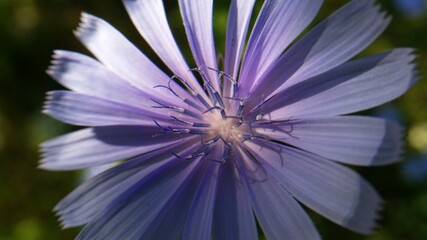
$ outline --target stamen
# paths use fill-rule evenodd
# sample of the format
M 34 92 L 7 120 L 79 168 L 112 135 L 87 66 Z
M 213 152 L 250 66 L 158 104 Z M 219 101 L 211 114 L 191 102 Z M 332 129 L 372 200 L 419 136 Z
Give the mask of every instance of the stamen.
M 197 158 L 200 155 L 196 155 L 192 154 L 186 157 L 182 157 L 175 153 L 171 151 L 170 150 L 171 154 L 172 154 L 179 159 L 185 161 L 191 161 Z
M 202 113 L 205 114 L 208 112 L 211 112 L 213 110 L 219 110 L 221 114 L 223 120 L 225 120 L 227 117 L 224 109 L 216 106 L 214 107 L 212 107 L 204 112 Z
M 266 129 L 265 125 L 266 126 L 268 126 L 267 129 L 269 129 L 273 131 L 276 131 L 281 132 L 293 138 L 298 139 L 300 139 L 298 137 L 292 134 L 294 130 L 294 125 L 291 121 L 290 123 L 291 119 L 290 117 L 289 119 L 285 120 L 270 121 L 266 121 L 254 123 L 254 127 L 258 127 Z M 291 128 L 289 129 L 285 129 L 285 127 Z M 277 125 L 279 126 L 274 126 Z
M 192 107 L 197 110 L 202 111 L 202 109 L 199 105 L 192 101 L 186 98 L 180 96 L 173 90 L 171 86 L 171 82 L 173 81 L 173 76 L 169 81 L 167 86 L 163 85 L 157 85 L 152 88 L 164 88 L 168 90 L 175 96 L 181 100 L 188 105 Z
M 198 111 L 203 111 L 203 109 L 198 105 L 194 102 L 186 98 L 185 99 L 184 97 L 183 102 L 192 107 L 195 109 L 200 110 Z
M 218 70 L 207 66 L 204 67 L 206 68 L 217 73 L 218 75 L 218 82 L 222 83 L 221 82 L 221 80 L 225 78 L 224 77 L 230 81 L 231 81 L 233 89 L 233 92 L 232 97 L 234 97 L 237 91 L 237 81 L 233 79 L 230 75 L 223 71 Z
M 224 150 L 222 154 L 221 159 L 218 159 L 220 160 L 210 158 L 211 161 L 218 162 L 222 164 L 224 164 L 227 160 L 230 154 L 231 149 L 231 145 L 226 144 Z
M 238 127 L 242 125 L 244 122 L 243 118 L 239 117 L 241 118 L 238 118 L 238 120 L 234 125 L 234 127 Z
M 179 113 L 181 113 L 192 117 L 198 119 L 200 118 L 200 115 L 191 111 L 185 109 L 181 107 L 172 106 L 166 105 L 154 99 L 149 99 L 156 103 L 160 105 L 158 106 L 152 106 L 153 108 L 157 108 L 170 109 Z
M 242 134 L 242 136 L 243 140 L 240 142 L 244 142 L 249 140 L 253 140 L 257 138 L 258 138 L 255 134 L 253 130 L 252 124 L 249 124 L 250 135 Z
M 243 114 L 244 106 L 244 104 L 243 100 L 240 100 L 239 103 L 239 107 L 237 111 L 236 110 L 236 115 L 240 117 L 241 118 Z
M 154 120 L 154 122 L 157 126 L 161 128 L 163 132 L 153 135 L 154 136 L 158 136 L 166 134 L 190 134 L 201 135 L 205 135 L 209 134 L 209 130 L 205 129 L 198 129 L 180 128 L 175 128 L 169 127 L 171 126 L 165 127 L 161 126 L 158 122 Z
M 224 104 L 220 95 L 213 87 L 211 84 L 207 84 L 206 86 L 209 93 L 212 97 L 214 101 L 214 105 L 216 105 L 216 103 L 218 103 L 222 109 L 223 107 L 224 109 Z
M 216 135 L 215 137 L 207 142 L 204 142 L 203 137 L 201 140 L 202 145 L 206 146 L 211 145 L 215 143 L 220 139 L 221 139 L 221 135 Z
M 152 121 L 157 125 L 157 126 L 163 130 L 166 130 L 169 129 L 162 126 L 155 120 Z
M 252 114 L 256 113 L 255 111 L 261 110 L 262 117 L 258 119 L 249 118 L 245 112 L 245 107 L 255 103 L 243 98 L 235 98 L 238 86 L 237 81 L 232 78 L 232 76 L 222 71 L 203 65 L 189 70 L 199 73 L 199 79 L 203 86 L 204 91 L 202 95 L 195 91 L 188 82 L 176 75 L 172 76 L 167 85 L 159 85 L 154 88 L 165 88 L 184 103 L 191 107 L 189 110 L 179 104 L 166 104 L 161 100 L 150 99 L 157 104 L 154 108 L 161 108 L 170 110 L 187 116 L 178 115 L 173 113 L 170 117 L 172 121 L 171 126 L 162 126 L 157 122 L 154 123 L 162 130 L 156 136 L 166 134 L 191 134 L 200 135 L 200 149 L 187 156 L 180 156 L 174 153 L 171 154 L 182 160 L 188 161 L 200 158 L 207 159 L 223 164 L 232 157 L 233 144 L 240 143 L 249 140 L 253 140 L 258 138 L 262 139 L 264 136 L 257 136 L 252 128 L 252 123 L 263 119 L 263 103 L 257 106 L 256 110 L 247 114 Z M 226 93 L 219 90 L 225 85 L 227 86 Z M 206 157 L 212 150 L 214 156 Z M 231 97 L 224 97 L 223 94 L 231 94 Z M 182 88 L 178 90 L 175 84 Z M 219 82 L 220 89 L 217 88 Z M 209 113 L 209 115 L 203 115 Z
M 204 88 L 208 93 L 213 100 L 214 100 L 214 106 L 215 104 L 215 103 L 219 103 L 221 107 L 224 107 L 221 96 L 215 89 L 212 84 L 210 80 L 202 69 L 210 69 L 204 65 L 200 65 L 202 66 L 196 68 L 190 69 L 190 71 L 194 71 L 198 73 L 201 77 L 203 81 L 203 84 Z
M 152 88 L 165 88 L 167 89 L 177 97 L 181 99 L 182 99 L 172 88 L 170 85 L 170 84 L 172 80 L 173 79 L 170 79 L 167 86 L 163 85 L 157 85 Z
M 204 82 L 205 84 L 206 82 L 210 83 L 210 80 L 209 79 L 205 74 L 202 69 L 203 68 L 208 68 L 204 65 L 201 65 L 201 66 L 194 68 L 190 69 L 190 71 L 197 72 L 202 78 L 202 79 Z
M 173 119 L 184 124 L 189 125 L 195 127 L 207 127 L 205 128 L 211 127 L 211 124 L 205 123 L 198 123 L 186 121 L 178 118 L 174 116 L 171 116 Z
M 185 161 L 191 161 L 196 159 L 200 157 L 200 158 L 209 155 L 211 153 L 210 149 L 203 147 L 191 154 L 186 157 L 179 156 L 179 155 L 171 151 L 170 150 L 171 154 L 172 154 L 179 159 Z
M 172 75 L 172 79 L 176 79 L 185 86 L 192 96 L 200 102 L 205 108 L 209 108 L 211 107 L 207 101 L 199 94 L 195 92 L 185 80 L 178 76 L 174 75 L 173 77 Z M 202 111 L 201 109 L 200 111 Z
M 225 148 L 222 154 L 221 161 L 225 162 L 229 155 L 231 150 L 231 144 L 227 144 L 226 143 Z

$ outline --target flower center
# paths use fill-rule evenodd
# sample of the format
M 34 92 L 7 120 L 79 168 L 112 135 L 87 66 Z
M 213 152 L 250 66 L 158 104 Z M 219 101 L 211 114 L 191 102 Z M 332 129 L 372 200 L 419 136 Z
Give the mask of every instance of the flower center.
M 206 158 L 217 162 L 224 163 L 231 158 L 232 146 L 239 141 L 242 142 L 252 137 L 252 133 L 251 122 L 244 122 L 244 100 L 235 98 L 235 94 L 237 90 L 237 83 L 229 76 L 225 73 L 221 71 L 206 67 L 200 67 L 194 70 L 200 75 L 203 82 L 203 92 L 198 92 L 193 88 L 183 79 L 174 75 L 168 85 L 164 85 L 154 86 L 157 88 L 165 89 L 181 102 L 177 105 L 169 99 L 169 103 L 164 103 L 162 100 L 150 99 L 155 103 L 154 108 L 165 109 L 171 117 L 171 121 L 165 120 L 161 123 L 154 121 L 161 131 L 153 136 L 168 134 L 199 135 L 200 139 L 199 148 L 191 154 L 187 156 L 183 156 L 173 153 L 176 156 L 184 160 L 193 160 L 199 158 Z M 225 90 L 219 91 L 212 83 L 207 71 L 213 71 L 217 76 L 217 80 L 221 82 L 220 87 L 224 87 L 224 83 L 231 82 Z M 227 95 L 223 96 L 223 92 L 229 92 L 230 96 Z
M 214 135 L 220 135 L 222 139 L 226 141 L 227 142 L 231 142 L 234 140 L 238 140 L 241 136 L 240 128 L 239 119 L 233 118 L 225 118 L 225 119 L 219 114 L 214 114 L 210 117 L 213 117 L 207 122 L 210 122 L 212 127 L 211 127 L 213 136 Z

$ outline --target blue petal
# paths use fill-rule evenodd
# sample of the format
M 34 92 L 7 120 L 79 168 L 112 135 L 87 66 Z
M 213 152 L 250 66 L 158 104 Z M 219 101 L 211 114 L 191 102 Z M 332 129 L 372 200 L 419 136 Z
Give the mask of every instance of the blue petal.
M 219 163 L 211 162 L 208 166 L 207 171 L 202 175 L 204 175 L 198 187 L 197 192 L 192 202 L 191 207 L 189 210 L 188 217 L 185 224 L 185 228 L 183 236 L 184 239 L 210 239 L 212 235 L 212 223 L 213 219 L 215 198 L 217 191 L 219 177 L 218 175 Z
M 43 155 L 40 167 L 45 169 L 66 170 L 84 168 L 108 163 L 128 158 L 154 150 L 163 148 L 178 141 L 189 143 L 183 139 L 184 135 L 168 135 L 152 136 L 159 133 L 160 129 L 157 127 L 135 126 L 109 126 L 101 127 L 89 128 L 70 133 L 45 142 L 41 146 Z
M 130 84 L 113 73 L 104 65 L 94 59 L 79 53 L 60 50 L 56 50 L 53 57 L 53 65 L 49 67 L 48 73 L 61 84 L 73 91 L 83 94 L 109 100 L 135 107 L 141 107 L 152 110 L 151 105 L 153 105 L 150 100 L 151 96 L 144 93 L 131 86 Z M 115 94 L 111 94 L 113 90 Z
M 108 100 L 96 97 L 69 91 L 53 91 L 48 93 L 43 112 L 59 120 L 73 125 L 86 126 L 126 125 L 142 125 L 155 126 L 153 119 L 162 120 L 169 120 L 169 117 L 161 112 L 155 112 Z
M 211 235 L 210 228 L 212 226 L 203 226 L 207 224 L 211 223 L 212 214 L 205 215 L 201 213 L 197 213 L 201 218 L 201 222 L 195 222 L 191 225 L 189 225 L 188 219 L 192 217 L 189 214 L 193 205 L 198 199 L 197 193 L 199 185 L 207 173 L 209 176 L 209 166 L 218 165 L 218 163 L 210 162 L 203 158 L 199 168 L 193 171 L 192 176 L 186 182 L 182 184 L 180 188 L 157 215 L 153 221 L 147 227 L 147 229 L 142 235 L 138 236 L 142 239 L 187 239 L 192 240 L 205 239 L 209 239 Z M 186 233 L 197 232 L 200 227 L 201 235 L 208 236 L 207 238 L 200 238 L 196 235 L 186 235 Z M 198 209 L 201 211 L 208 212 L 213 211 L 212 205 L 208 204 L 209 209 Z M 214 199 L 205 199 L 212 203 Z M 185 232 L 185 230 L 189 230 L 190 232 Z
M 244 181 L 248 188 L 251 198 L 252 204 L 255 214 L 264 233 L 268 239 L 319 239 L 321 238 L 314 225 L 304 210 L 285 188 L 279 184 L 279 182 L 265 171 L 259 163 L 245 152 L 240 151 L 239 155 L 241 159 L 239 159 L 242 163 L 239 168 L 242 174 L 246 178 Z
M 157 217 L 164 215 L 165 208 L 171 200 L 176 199 L 176 195 L 182 191 L 182 186 L 186 186 L 193 179 L 193 175 L 200 170 L 200 161 L 184 161 L 177 159 L 170 161 L 167 165 L 155 171 L 152 171 L 134 184 L 130 186 L 119 196 L 97 215 L 80 233 L 77 239 L 139 239 L 147 231 L 152 232 L 156 229 L 149 229 L 150 225 L 160 219 Z M 176 225 L 164 227 L 169 227 L 174 231 L 183 226 L 183 222 L 175 222 Z M 179 212 L 180 215 L 184 212 Z
M 179 4 L 188 40 L 197 66 L 204 66 L 217 69 L 216 55 L 214 41 L 212 25 L 213 13 L 213 0 L 200 0 L 196 1 L 188 0 L 179 0 Z M 207 74 L 210 78 L 212 84 L 216 91 L 220 91 L 219 83 L 215 74 L 213 71 L 207 71 Z
M 347 61 L 356 55 L 372 43 L 387 27 L 391 19 L 390 17 L 386 17 L 385 13 L 381 12 L 379 6 L 376 6 L 374 0 L 353 0 L 316 26 L 299 41 L 286 53 L 290 55 L 282 56 L 292 61 L 298 61 L 303 58 L 304 63 L 293 76 L 289 80 L 289 84 L 294 84 L 329 70 Z M 298 60 L 294 59 L 298 55 Z
M 270 175 L 283 186 L 290 191 L 292 195 L 304 204 L 325 217 L 334 222 L 359 233 L 367 234 L 372 232 L 377 218 L 377 212 L 380 206 L 381 198 L 368 182 L 363 179 L 356 173 L 350 169 L 316 155 L 312 154 L 293 148 L 273 143 L 264 142 L 257 140 L 253 143 L 246 143 L 251 151 L 262 164 Z
M 251 96 L 257 96 L 262 93 L 266 97 L 272 93 L 281 91 L 288 86 L 325 72 L 345 62 L 357 54 L 365 48 L 380 35 L 389 23 L 390 18 L 384 18 L 385 14 L 379 11 L 379 7 L 375 6 L 372 0 L 354 0 L 347 4 L 332 15 L 320 23 L 289 49 L 268 71 L 263 77 L 259 84 L 263 88 L 255 89 Z
M 134 24 L 140 33 L 166 65 L 169 68 L 178 76 L 186 80 L 187 83 L 196 91 L 201 94 L 205 93 L 189 70 L 190 69 L 184 59 L 172 35 L 166 16 L 162 0 L 123 0 L 125 6 Z
M 239 69 L 241 61 L 243 49 L 244 46 L 252 12 L 256 0 L 233 0 L 230 5 L 228 19 L 227 23 L 226 42 L 224 61 L 224 72 L 228 74 L 233 80 L 237 79 Z M 223 82 L 223 96 L 233 96 L 235 89 L 232 88 L 232 82 L 229 80 Z
M 260 110 L 268 114 L 273 120 L 284 119 L 295 119 L 331 116 L 355 112 L 371 108 L 392 100 L 398 97 L 408 90 L 416 80 L 413 61 L 414 57 L 411 49 L 396 49 L 388 52 L 371 56 L 348 62 L 334 69 L 289 87 L 265 102 L 256 109 L 253 110 L 252 116 L 259 114 Z
M 268 67 L 278 59 L 283 52 L 308 25 L 313 19 L 317 13 L 322 3 L 322 0 L 301 0 L 297 1 L 289 0 L 281 1 L 265 1 L 264 5 L 258 17 L 256 24 L 253 29 L 251 35 L 244 58 L 242 65 L 239 84 L 239 96 L 246 96 L 250 89 L 259 79 Z
M 131 160 L 110 169 L 90 179 L 75 190 L 57 204 L 55 210 L 59 216 L 64 227 L 70 227 L 82 225 L 91 221 L 100 211 L 106 207 L 115 199 L 119 196 L 128 188 L 152 172 L 165 167 L 175 157 L 168 152 L 156 151 Z
M 214 221 L 213 234 L 214 239 L 235 240 L 254 240 L 258 239 L 257 227 L 253 211 L 251 206 L 250 197 L 247 187 L 244 183 L 244 179 L 236 167 L 234 160 L 230 159 L 220 167 L 218 190 L 216 198 Z
M 166 85 L 169 81 L 169 77 L 165 74 L 119 32 L 109 24 L 103 20 L 88 14 L 83 13 L 81 17 L 81 23 L 75 34 L 88 49 L 104 64 L 113 72 L 140 90 L 148 94 L 152 91 L 153 87 L 160 84 Z M 168 95 L 163 96 L 167 99 Z
M 252 11 L 256 0 L 233 0 L 230 6 L 228 19 L 227 24 L 226 46 L 225 50 L 224 65 L 224 71 L 235 79 L 237 78 L 237 74 L 239 67 L 244 44 L 245 42 L 248 28 Z
M 397 124 L 381 119 L 368 117 L 354 116 L 340 116 L 327 118 L 303 120 L 292 120 L 280 123 L 267 125 L 267 124 L 260 125 L 256 132 L 273 139 L 280 141 L 333 160 L 350 164 L 367 166 L 372 165 L 383 165 L 392 163 L 398 160 L 402 152 L 403 138 L 403 129 Z

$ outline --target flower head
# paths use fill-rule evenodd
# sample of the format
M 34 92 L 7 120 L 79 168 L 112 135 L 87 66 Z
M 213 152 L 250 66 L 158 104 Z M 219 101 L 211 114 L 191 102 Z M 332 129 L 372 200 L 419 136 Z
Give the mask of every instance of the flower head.
M 85 13 L 75 34 L 97 59 L 69 51 L 55 51 L 53 63 L 47 73 L 71 91 L 50 91 L 44 112 L 66 123 L 87 128 L 42 143 L 43 159 L 40 167 L 53 170 L 72 170 L 122 161 L 115 166 L 88 180 L 59 203 L 56 209 L 64 227 L 85 225 L 79 239 L 254 239 L 258 239 L 257 223 L 268 239 L 320 239 L 319 234 L 301 204 L 344 227 L 366 235 L 373 230 L 381 199 L 375 190 L 355 172 L 340 163 L 363 166 L 390 164 L 398 160 L 402 149 L 402 130 L 398 125 L 379 118 L 343 115 L 374 107 L 399 97 L 415 82 L 412 49 L 398 49 L 355 60 L 351 59 L 372 42 L 388 26 L 389 20 L 371 0 L 353 0 L 316 26 L 294 43 L 296 39 L 313 19 L 322 4 L 322 0 L 277 0 L 265 1 L 247 41 L 248 28 L 255 0 L 233 0 L 229 9 L 224 66 L 221 70 L 216 59 L 212 28 L 213 0 L 178 0 L 189 43 L 197 66 L 190 68 L 182 56 L 169 28 L 161 0 L 124 0 L 125 6 L 135 26 L 172 73 L 167 74 L 156 66 L 121 34 L 105 21 Z

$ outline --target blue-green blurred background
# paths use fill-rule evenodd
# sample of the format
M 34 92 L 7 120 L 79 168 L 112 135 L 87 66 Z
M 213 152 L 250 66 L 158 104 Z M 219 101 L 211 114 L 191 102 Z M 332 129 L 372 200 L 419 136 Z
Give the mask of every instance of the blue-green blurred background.
M 79 21 L 80 12 L 85 11 L 105 19 L 120 30 L 156 62 L 160 62 L 136 32 L 120 1 L 91 0 L 0 0 L 0 240 L 72 239 L 78 233 L 78 229 L 61 230 L 52 209 L 57 202 L 81 182 L 82 172 L 50 172 L 37 169 L 37 163 L 39 158 L 38 145 L 45 140 L 74 129 L 41 114 L 40 112 L 46 91 L 62 88 L 45 74 L 53 49 L 65 49 L 88 53 L 74 37 L 72 33 Z M 361 239 L 380 240 L 391 239 L 412 240 L 427 239 L 427 80 L 424 76 L 427 63 L 427 25 L 426 0 L 383 0 L 378 2 L 394 17 L 391 25 L 381 37 L 361 55 L 371 54 L 397 47 L 410 47 L 418 49 L 418 62 L 421 75 L 420 82 L 404 96 L 393 103 L 366 113 L 384 116 L 407 126 L 407 146 L 403 161 L 392 166 L 356 169 L 376 187 L 385 200 L 384 208 L 376 234 L 367 237 L 355 234 L 311 213 L 324 239 Z M 215 36 L 219 52 L 223 52 L 228 1 L 216 1 L 215 16 Z M 168 0 L 166 4 L 169 19 L 179 43 L 184 49 L 185 55 L 190 57 L 176 1 Z M 317 22 L 344 4 L 345 0 L 327 0 L 315 22 Z

